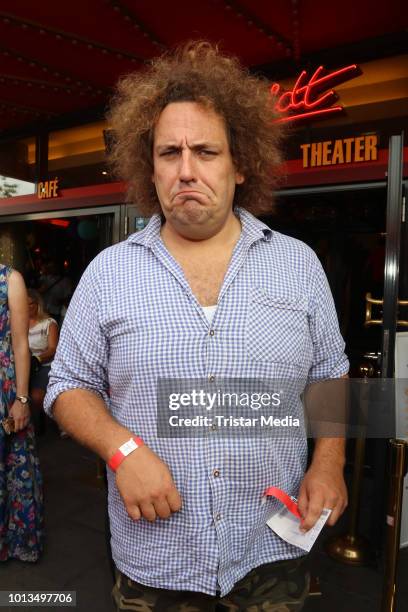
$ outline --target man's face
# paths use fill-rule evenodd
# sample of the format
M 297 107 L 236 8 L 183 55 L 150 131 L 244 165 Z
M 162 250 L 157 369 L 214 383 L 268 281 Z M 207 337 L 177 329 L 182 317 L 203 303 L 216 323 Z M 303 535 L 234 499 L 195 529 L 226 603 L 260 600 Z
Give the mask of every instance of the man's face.
M 166 221 L 179 233 L 186 237 L 209 237 L 221 229 L 232 212 L 235 185 L 243 182 L 243 176 L 236 171 L 231 155 L 223 118 L 211 109 L 206 108 L 194 102 L 178 102 L 170 104 L 164 108 L 155 127 L 153 151 L 154 172 L 152 177 Z

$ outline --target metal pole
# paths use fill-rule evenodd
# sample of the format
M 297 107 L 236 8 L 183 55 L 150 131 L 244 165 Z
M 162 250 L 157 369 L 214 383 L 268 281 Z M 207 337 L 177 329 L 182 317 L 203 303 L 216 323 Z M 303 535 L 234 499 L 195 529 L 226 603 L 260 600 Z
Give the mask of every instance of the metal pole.
M 326 551 L 329 556 L 336 560 L 347 564 L 359 566 L 368 564 L 372 556 L 371 546 L 367 539 L 358 534 L 358 526 L 361 492 L 363 481 L 365 449 L 366 442 L 364 426 L 368 412 L 369 404 L 368 392 L 369 386 L 368 377 L 373 376 L 374 372 L 373 365 L 364 363 L 359 366 L 359 370 L 362 380 L 360 391 L 360 396 L 359 419 L 361 427 L 360 437 L 355 439 L 355 450 L 353 476 L 350 498 L 349 523 L 348 528 L 346 533 L 330 538 L 326 544 Z
M 363 473 L 366 441 L 365 438 L 357 438 L 355 441 L 355 448 L 354 465 L 352 486 L 350 498 L 350 520 L 348 536 L 352 542 L 356 542 L 358 523 Z
M 386 520 L 385 568 L 383 590 L 381 608 L 381 612 L 394 612 L 396 609 L 396 581 L 400 543 L 401 519 L 403 490 L 404 478 L 407 471 L 407 448 L 408 444 L 403 440 L 393 439 L 389 441 L 391 454 L 390 461 L 390 483 L 388 497 Z

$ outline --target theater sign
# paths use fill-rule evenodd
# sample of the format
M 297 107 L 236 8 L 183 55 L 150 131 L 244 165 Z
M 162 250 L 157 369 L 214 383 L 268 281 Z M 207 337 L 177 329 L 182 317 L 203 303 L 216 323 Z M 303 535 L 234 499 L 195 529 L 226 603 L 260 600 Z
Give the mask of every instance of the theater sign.
M 303 168 L 323 166 L 333 166 L 339 164 L 346 164 L 362 162 L 376 161 L 378 157 L 378 136 L 373 134 L 334 140 L 328 140 L 321 142 L 316 142 L 301 144 L 302 158 Z

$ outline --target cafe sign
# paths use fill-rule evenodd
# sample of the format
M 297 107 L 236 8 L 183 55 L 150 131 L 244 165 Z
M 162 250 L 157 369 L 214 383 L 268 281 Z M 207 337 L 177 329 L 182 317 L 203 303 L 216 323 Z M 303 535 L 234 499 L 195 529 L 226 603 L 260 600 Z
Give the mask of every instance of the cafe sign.
M 42 182 L 39 182 L 37 188 L 37 197 L 40 199 L 58 198 L 59 192 L 58 177 L 53 180 L 46 181 Z
M 302 154 L 303 168 L 326 166 L 330 166 L 363 162 L 368 162 L 377 160 L 378 154 L 378 136 L 374 134 L 341 139 L 301 144 L 300 147 Z

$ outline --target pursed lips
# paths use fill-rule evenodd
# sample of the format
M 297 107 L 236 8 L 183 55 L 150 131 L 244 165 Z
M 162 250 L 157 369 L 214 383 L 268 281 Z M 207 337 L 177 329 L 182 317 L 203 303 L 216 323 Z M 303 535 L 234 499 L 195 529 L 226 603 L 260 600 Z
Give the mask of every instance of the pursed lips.
M 205 194 L 199 191 L 195 190 L 187 190 L 185 191 L 180 191 L 176 193 L 173 199 L 180 197 L 189 197 L 189 196 L 193 198 L 201 198 L 205 197 Z

